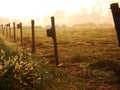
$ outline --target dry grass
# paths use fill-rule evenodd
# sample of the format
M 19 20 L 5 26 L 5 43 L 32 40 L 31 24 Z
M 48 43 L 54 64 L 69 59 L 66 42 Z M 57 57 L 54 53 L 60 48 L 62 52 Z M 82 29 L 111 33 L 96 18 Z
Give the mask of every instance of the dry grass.
M 112 65 L 117 65 L 116 62 L 119 63 L 120 57 L 120 48 L 118 47 L 118 43 L 115 30 L 112 26 L 106 25 L 102 25 L 94 26 L 96 25 L 88 26 L 90 25 L 84 26 L 78 25 L 74 27 L 62 28 L 58 28 L 56 29 L 57 35 L 58 51 L 59 55 L 59 59 L 60 63 L 64 63 L 63 67 L 62 68 L 73 75 L 77 76 L 83 82 L 88 84 L 86 86 L 89 88 L 86 90 L 95 90 L 97 89 L 94 88 L 99 88 L 98 90 L 105 90 L 104 89 L 104 88 L 105 83 L 107 88 L 109 89 L 105 89 L 106 90 L 118 90 L 117 84 L 114 85 L 114 83 L 116 79 L 114 74 L 111 73 L 117 72 L 118 76 L 119 75 L 118 71 L 117 67 L 111 68 L 110 67 L 108 71 L 100 70 L 98 69 L 100 68 L 94 68 L 90 69 L 87 67 L 95 67 L 99 66 L 101 69 L 102 65 L 103 65 L 107 67 L 107 68 L 111 66 Z M 36 49 L 36 53 L 34 54 L 38 59 L 43 60 L 47 62 L 49 61 L 51 65 L 55 63 L 54 58 L 54 51 L 52 38 L 48 38 L 46 32 L 46 30 L 38 27 L 35 27 L 35 37 L 36 45 L 35 43 Z M 23 36 L 24 48 L 31 48 L 31 28 L 29 27 L 24 27 L 23 30 Z M 20 43 L 19 38 L 19 31 L 17 31 L 17 43 Z M 96 84 L 92 86 L 94 87 L 91 89 L 88 87 L 95 82 Z M 115 61 L 115 63 L 112 63 L 112 61 Z M 111 85 L 110 82 L 113 82 Z M 93 81 L 93 82 L 91 81 L 92 79 Z M 113 88 L 110 87 L 114 86 L 113 87 Z M 100 89 L 102 87 L 103 89 Z M 107 80 L 110 79 L 112 80 Z
M 63 63 L 71 62 L 71 58 L 75 57 L 82 59 L 80 60 L 84 60 L 84 58 L 89 60 L 92 59 L 97 59 L 95 60 L 107 58 L 110 59 L 120 59 L 119 57 L 120 49 L 119 49 L 117 40 L 115 31 L 113 27 L 112 26 L 104 25 L 95 26 L 95 25 L 86 26 L 82 25 L 83 26 L 79 25 L 78 26 L 65 28 L 57 28 L 56 30 L 57 34 L 57 38 L 58 48 L 59 58 L 60 62 L 65 62 Z M 50 58 L 54 58 L 54 51 L 52 38 L 47 37 L 46 31 L 44 28 L 36 27 L 35 28 L 35 39 L 36 53 L 35 55 L 41 56 L 49 59 Z M 23 46 L 26 48 L 31 48 L 31 28 L 29 27 L 23 27 Z M 17 31 L 17 38 L 16 42 L 20 44 L 20 34 L 19 30 L 15 30 Z M 78 61 L 77 59 L 76 61 Z M 73 62 L 75 62 L 74 60 Z

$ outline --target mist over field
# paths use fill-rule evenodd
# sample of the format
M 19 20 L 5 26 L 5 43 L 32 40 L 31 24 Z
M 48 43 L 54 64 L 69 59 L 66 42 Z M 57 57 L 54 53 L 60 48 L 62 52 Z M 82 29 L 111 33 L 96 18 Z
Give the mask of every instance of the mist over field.
M 120 8 L 118 7 L 118 3 L 120 7 L 120 0 L 1 0 L 0 11 L 1 11 L 0 16 L 0 90 L 120 90 L 120 21 Z
M 40 0 L 33 0 L 29 1 L 27 0 L 25 1 L 23 0 L 16 2 L 18 1 L 14 0 L 9 1 L 5 0 L 1 2 L 2 4 L 0 7 L 1 12 L 2 12 L 0 16 L 0 24 L 5 24 L 9 22 L 13 22 L 14 21 L 20 23 L 18 22 L 22 22 L 24 26 L 25 25 L 30 25 L 30 20 L 33 19 L 35 20 L 35 24 L 38 25 L 45 26 L 50 24 L 50 20 L 49 20 L 51 16 L 55 16 L 57 26 L 58 25 L 65 25 L 69 26 L 77 24 L 86 23 L 104 24 L 103 23 L 113 24 L 113 20 L 110 8 L 110 4 L 113 3 L 119 3 L 120 1 L 118 0 L 94 0 L 90 1 L 82 0 L 72 0 L 66 1 L 68 0 L 62 0 L 58 1 L 54 0 L 51 1 L 47 0 L 42 1 Z M 2 8 L 6 3 L 7 2 L 8 2 L 7 7 L 9 7 L 10 10 L 8 12 L 8 8 L 6 8 L 2 9 Z M 14 1 L 14 5 L 13 3 Z M 19 2 L 19 4 L 17 3 Z

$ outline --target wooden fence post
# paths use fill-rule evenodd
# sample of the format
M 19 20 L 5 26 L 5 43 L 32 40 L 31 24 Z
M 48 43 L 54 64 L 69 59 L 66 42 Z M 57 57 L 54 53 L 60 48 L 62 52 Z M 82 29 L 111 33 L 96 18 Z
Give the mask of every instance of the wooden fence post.
M 13 33 L 14 43 L 16 40 L 16 33 L 15 22 L 13 22 Z
M 3 33 L 4 36 L 4 30 L 5 30 L 4 27 L 4 24 L 2 29 L 3 29 L 2 33 Z
M 18 23 L 20 24 L 17 24 L 17 28 L 21 29 L 20 30 L 21 43 L 22 46 L 23 44 L 23 38 L 22 27 L 22 23 Z
M 20 23 L 20 29 L 21 41 L 21 45 L 23 45 L 23 34 L 22 27 L 22 23 Z
M 8 38 L 8 31 L 7 24 L 5 25 L 6 31 L 6 35 Z
M 1 25 L 2 31 L 3 36 L 4 35 L 4 31 L 3 24 Z
M 59 63 L 58 56 L 57 44 L 56 33 L 55 26 L 55 22 L 54 17 L 51 17 L 51 21 L 52 27 L 51 29 L 53 30 L 53 35 L 54 33 L 53 37 L 54 47 L 55 56 L 56 62 L 56 67 Z
M 48 37 L 52 37 L 54 45 L 55 58 L 56 62 L 56 66 L 58 66 L 59 62 L 58 55 L 57 42 L 56 33 L 55 26 L 55 22 L 54 17 L 51 17 L 51 27 L 52 25 L 51 29 L 47 29 L 47 35 Z
M 34 26 L 34 20 L 31 20 L 31 24 L 32 36 L 32 53 L 36 52 L 35 51 L 35 39 Z
M 6 25 L 9 27 L 9 36 L 11 39 L 11 28 L 10 23 Z
M 118 5 L 118 3 L 114 3 L 110 5 L 110 6 L 112 13 L 113 17 L 116 30 L 117 34 L 118 41 L 119 43 L 119 47 L 120 45 L 120 9 Z
M 4 36 L 5 29 L 3 24 L 3 34 Z

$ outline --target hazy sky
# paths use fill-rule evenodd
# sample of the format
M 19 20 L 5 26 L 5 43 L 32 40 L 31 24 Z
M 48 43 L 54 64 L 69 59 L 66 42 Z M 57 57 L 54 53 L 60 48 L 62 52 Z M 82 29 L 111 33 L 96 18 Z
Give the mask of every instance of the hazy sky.
M 66 17 L 72 15 L 76 14 L 77 12 L 77 14 L 84 13 L 90 14 L 93 10 L 96 11 L 101 11 L 99 10 L 103 11 L 101 13 L 104 17 L 107 13 L 108 14 L 110 6 L 110 3 L 116 2 L 120 3 L 120 0 L 0 0 L 0 8 L 1 14 L 0 12 L 0 17 L 3 17 L 8 18 L 12 20 L 13 19 L 19 18 L 20 19 L 29 19 L 33 18 L 31 19 L 38 18 L 44 18 L 44 17 L 49 15 L 50 16 L 54 15 L 56 11 L 64 11 L 66 15 Z

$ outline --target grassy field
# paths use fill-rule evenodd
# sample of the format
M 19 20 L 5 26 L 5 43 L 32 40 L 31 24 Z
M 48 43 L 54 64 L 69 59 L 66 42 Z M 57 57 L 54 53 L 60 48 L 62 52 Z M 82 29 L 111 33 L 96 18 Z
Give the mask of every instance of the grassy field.
M 66 77 L 61 79 L 67 79 L 68 80 L 64 83 L 68 83 L 71 79 L 76 81 L 77 86 L 70 89 L 73 90 L 119 90 L 120 88 L 120 84 L 119 86 L 120 80 L 120 71 L 119 73 L 120 67 L 120 49 L 118 45 L 116 34 L 114 27 L 106 24 L 107 25 L 104 25 L 84 24 L 86 25 L 78 25 L 71 27 L 62 28 L 58 28 L 56 29 L 58 48 L 59 60 L 61 65 L 60 66 L 56 68 L 61 70 L 60 71 L 54 74 L 62 72 L 63 74 L 62 70 L 73 76 L 73 77 L 77 79 L 74 79 L 68 76 L 64 76 Z M 52 38 L 47 37 L 46 30 L 46 29 L 38 27 L 35 27 L 35 44 L 36 52 L 33 54 L 35 62 L 36 62 L 40 64 L 41 62 L 43 63 L 53 70 L 55 68 L 54 51 Z M 16 44 L 17 42 L 16 47 L 13 48 L 19 51 L 21 51 L 25 50 L 32 51 L 30 50 L 31 46 L 31 28 L 29 27 L 24 27 L 23 30 L 23 46 L 20 45 L 20 35 L 19 30 L 16 31 L 17 35 Z M 59 88 L 55 82 L 59 82 L 55 80 L 55 81 L 51 83 L 55 84 L 55 88 L 49 89 L 50 87 L 47 88 L 47 90 L 65 90 L 69 89 L 69 85 L 65 84 L 64 88 L 62 87 L 63 83 L 63 82 L 61 82 L 61 86 Z M 12 42 L 12 39 L 8 39 L 6 36 L 6 39 Z M 72 81 L 72 83 L 76 83 L 74 82 Z M 77 84 L 80 83 L 80 85 Z

